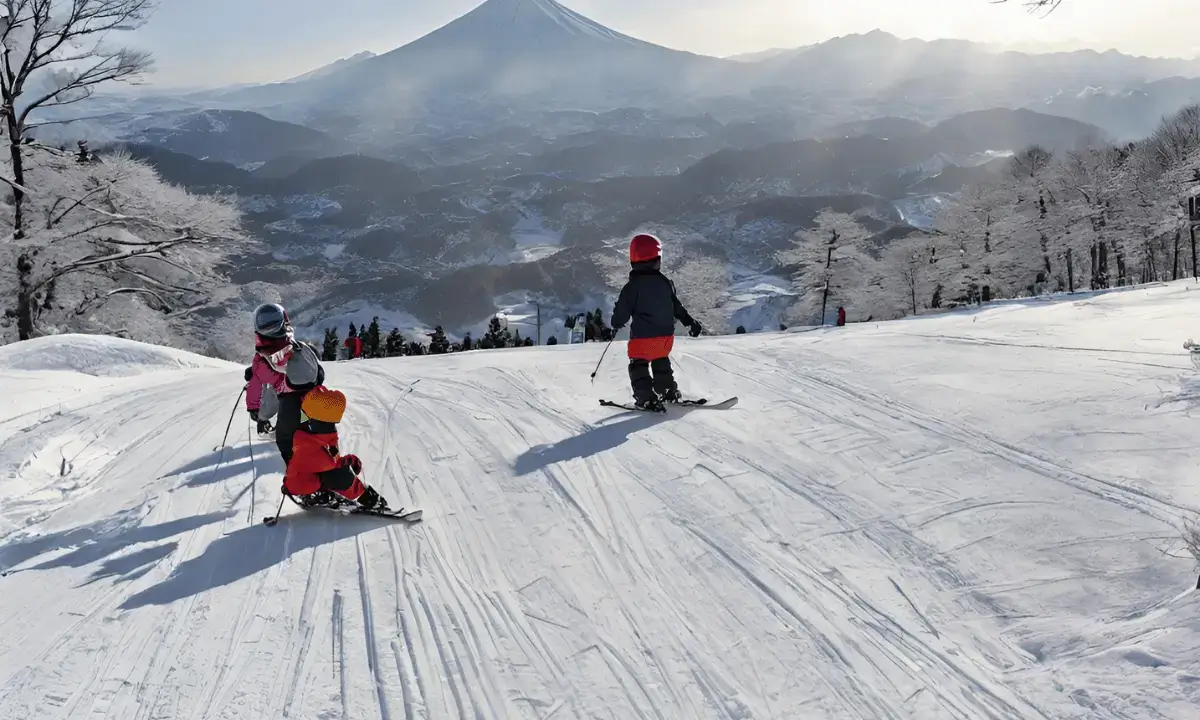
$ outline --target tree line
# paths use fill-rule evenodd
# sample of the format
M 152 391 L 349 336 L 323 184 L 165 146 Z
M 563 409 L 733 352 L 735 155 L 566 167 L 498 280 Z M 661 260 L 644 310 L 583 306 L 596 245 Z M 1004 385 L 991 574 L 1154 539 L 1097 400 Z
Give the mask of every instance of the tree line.
M 1198 260 L 1188 200 L 1200 187 L 1200 106 L 1190 106 L 1163 120 L 1152 135 L 1140 141 L 1116 145 L 1094 141 L 1063 153 L 1036 146 L 1023 149 L 982 180 L 945 199 L 930 231 L 915 229 L 900 238 L 871 234 L 854 216 L 823 209 L 812 228 L 797 233 L 792 246 L 780 254 L 779 261 L 792 272 L 800 299 L 792 316 L 806 322 L 823 322 L 830 308 L 844 306 L 851 320 L 885 319 L 994 299 L 1035 296 L 1046 293 L 1104 289 L 1197 275 Z
M 533 338 L 522 338 L 519 331 L 505 328 L 498 317 L 490 319 L 488 329 L 482 337 L 475 341 L 468 332 L 459 342 L 451 342 L 440 325 L 428 334 L 428 343 L 407 340 L 396 326 L 384 336 L 377 315 L 368 326 L 357 327 L 350 322 L 347 333 L 347 340 L 356 339 L 361 341 L 361 351 L 358 358 L 377 358 L 444 354 L 476 350 L 523 347 L 531 347 L 535 345 Z M 341 350 L 347 344 L 339 339 L 337 328 L 325 328 L 322 346 L 322 360 L 334 361 L 341 357 Z
M 360 358 L 379 358 L 443 354 L 477 350 L 525 347 L 535 347 L 536 343 L 533 337 L 522 337 L 519 330 L 506 328 L 498 316 L 493 317 L 485 334 L 477 340 L 467 332 L 459 342 L 450 342 L 442 326 L 436 326 L 433 331 L 427 334 L 428 342 L 409 340 L 395 327 L 384 335 L 377 315 L 369 323 L 360 327 L 351 322 L 348 327 L 345 342 L 340 338 L 337 328 L 329 327 L 323 329 L 322 360 L 331 361 L 341 358 L 349 340 L 356 339 L 361 341 Z M 606 342 L 613 339 L 613 330 L 605 324 L 603 311 L 599 308 L 594 311 L 566 314 L 563 325 L 570 331 L 582 326 L 585 342 L 601 341 Z M 547 339 L 546 345 L 558 345 L 557 337 Z

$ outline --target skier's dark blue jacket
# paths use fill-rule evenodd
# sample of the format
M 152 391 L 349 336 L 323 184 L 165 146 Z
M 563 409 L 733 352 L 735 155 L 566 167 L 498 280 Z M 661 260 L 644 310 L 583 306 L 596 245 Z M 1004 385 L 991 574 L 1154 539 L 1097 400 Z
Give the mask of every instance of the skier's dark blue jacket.
M 659 271 L 661 261 L 657 260 L 633 264 L 626 284 L 622 289 L 614 307 L 611 318 L 612 327 L 617 330 L 630 323 L 630 340 L 674 336 L 676 319 L 689 327 L 695 322 L 678 298 L 673 283 Z

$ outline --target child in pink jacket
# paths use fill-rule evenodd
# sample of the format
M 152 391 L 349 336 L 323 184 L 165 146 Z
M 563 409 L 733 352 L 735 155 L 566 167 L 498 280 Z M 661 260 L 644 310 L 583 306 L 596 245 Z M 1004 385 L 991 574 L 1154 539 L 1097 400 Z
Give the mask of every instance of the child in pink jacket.
M 286 464 L 291 461 L 293 436 L 301 421 L 301 404 L 305 393 L 324 382 L 324 372 L 315 349 L 309 345 L 295 340 L 290 322 L 283 308 L 276 304 L 265 304 L 255 311 L 255 354 L 251 364 L 245 371 L 246 386 L 246 408 L 262 435 L 271 430 L 270 418 L 276 417 L 275 428 L 276 444 Z

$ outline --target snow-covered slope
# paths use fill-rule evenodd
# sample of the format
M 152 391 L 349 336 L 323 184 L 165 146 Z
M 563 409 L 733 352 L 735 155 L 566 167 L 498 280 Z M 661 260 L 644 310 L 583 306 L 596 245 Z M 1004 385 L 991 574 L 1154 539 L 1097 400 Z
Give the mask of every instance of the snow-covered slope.
M 787 719 L 1188 718 L 1200 701 L 1200 635 L 1193 563 L 1167 557 L 1186 509 L 1200 506 L 1195 437 L 1200 385 L 1180 343 L 1195 332 L 1199 291 L 1183 283 L 1052 303 L 1016 303 L 940 317 L 795 333 L 680 340 L 674 357 L 685 391 L 742 398 L 736 409 L 675 411 L 664 417 L 606 411 L 594 399 L 626 395 L 620 342 L 591 388 L 587 382 L 601 345 L 476 352 L 463 355 L 330 364 L 327 379 L 351 398 L 342 441 L 391 500 L 426 510 L 419 526 L 302 513 L 290 506 L 276 528 L 261 524 L 277 503 L 281 464 L 270 441 L 248 437 L 244 412 L 235 415 L 230 449 L 215 452 L 242 382 L 240 367 L 201 360 L 170 371 L 147 349 L 152 374 L 102 373 L 95 359 L 70 383 L 61 358 L 98 357 L 79 337 L 56 338 L 3 349 L 0 370 L 6 397 L 0 428 L 0 581 L 0 718 L 555 718 Z M 111 340 L 113 364 L 126 367 L 134 348 Z

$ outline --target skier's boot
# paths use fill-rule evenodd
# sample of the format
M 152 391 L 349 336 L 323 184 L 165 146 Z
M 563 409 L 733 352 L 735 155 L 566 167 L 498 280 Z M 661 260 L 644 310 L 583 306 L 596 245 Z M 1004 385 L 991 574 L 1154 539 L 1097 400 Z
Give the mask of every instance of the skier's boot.
M 670 404 L 678 403 L 682 400 L 682 396 L 680 392 L 677 388 L 673 387 L 663 391 L 661 394 L 661 399 L 663 403 L 672 403 Z
M 368 486 L 361 496 L 357 500 L 359 507 L 365 510 L 385 510 L 389 509 L 386 500 L 372 487 Z
M 656 395 L 655 397 L 635 401 L 635 407 L 639 410 L 651 412 L 665 412 L 666 409 L 662 401 Z
M 332 507 L 339 504 L 338 500 L 332 493 L 322 490 L 309 495 L 299 497 L 300 502 L 305 508 L 322 507 Z

